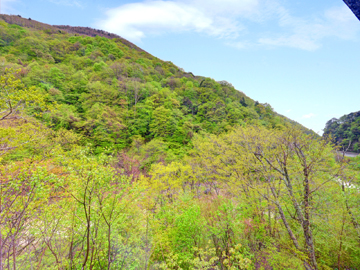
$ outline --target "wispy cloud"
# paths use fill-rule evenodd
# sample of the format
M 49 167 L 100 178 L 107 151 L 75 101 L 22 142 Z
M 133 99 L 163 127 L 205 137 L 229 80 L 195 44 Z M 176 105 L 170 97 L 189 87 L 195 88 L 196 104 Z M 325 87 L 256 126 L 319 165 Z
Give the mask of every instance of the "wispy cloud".
M 1 13 L 6 14 L 10 14 L 15 12 L 15 10 L 12 6 L 13 3 L 17 2 L 17 0 L 1 0 Z
M 75 0 L 49 0 L 49 2 L 59 5 L 67 6 L 72 7 L 84 8 L 84 4 L 82 2 Z
M 360 30 L 360 26 L 359 23 L 348 8 L 344 4 L 344 6 L 326 10 L 322 16 L 309 20 L 293 17 L 285 9 L 280 9 L 279 14 L 279 23 L 280 29 L 278 34 L 273 33 L 269 35 L 271 37 L 265 37 L 259 38 L 258 42 L 264 45 L 290 47 L 306 50 L 313 51 L 321 47 L 322 45 L 322 41 L 327 38 L 334 37 L 342 39 L 353 39 Z
M 224 44 L 240 49 L 259 46 L 276 47 L 289 47 L 312 51 L 320 48 L 324 39 L 331 37 L 346 39 L 354 38 L 360 30 L 360 25 L 349 9 L 345 5 L 324 11 L 322 15 L 305 19 L 294 16 L 276 0 L 172 0 L 168 1 L 162 0 L 148 0 L 141 2 L 126 4 L 106 11 L 104 20 L 98 21 L 95 26 L 120 35 L 132 41 L 137 42 L 148 36 L 176 32 L 193 32 L 202 33 L 225 40 Z M 256 25 L 257 32 L 253 32 L 250 25 Z M 50 0 L 58 2 L 65 2 L 69 0 Z
M 242 49 L 249 48 L 251 46 L 253 47 L 254 45 L 247 41 L 227 41 L 229 42 L 224 43 L 228 46 L 238 49 Z
M 310 113 L 306 115 L 301 116 L 303 117 L 301 118 L 307 119 L 312 118 L 316 116 L 314 113 Z
M 260 1 L 265 1 L 263 0 L 205 0 L 184 0 L 183 3 L 196 8 L 202 10 L 210 16 L 224 16 L 228 18 L 236 16 L 249 16 L 254 15 L 257 11 L 260 5 Z

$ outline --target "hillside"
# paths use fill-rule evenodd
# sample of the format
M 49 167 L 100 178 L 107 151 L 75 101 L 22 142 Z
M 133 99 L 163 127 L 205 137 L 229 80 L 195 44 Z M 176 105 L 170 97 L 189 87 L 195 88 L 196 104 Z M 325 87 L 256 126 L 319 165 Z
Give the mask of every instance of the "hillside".
M 93 37 L 98 36 L 105 37 L 111 39 L 117 38 L 121 40 L 125 44 L 129 47 L 135 49 L 139 51 L 144 51 L 132 43 L 115 34 L 110 33 L 102 30 L 98 30 L 87 27 L 74 27 L 66 25 L 51 25 L 39 22 L 30 18 L 27 19 L 23 18 L 19 15 L 18 16 L 12 15 L 0 14 L 0 20 L 2 20 L 9 24 L 12 24 L 20 26 L 44 31 L 48 33 L 61 33 L 63 30 L 68 33 L 84 35 Z
M 331 136 L 334 142 L 341 147 L 342 150 L 356 152 L 360 153 L 360 111 L 352 113 L 343 116 L 338 119 L 337 118 L 333 118 L 327 122 L 325 127 L 323 136 L 326 137 Z
M 172 63 L 157 58 L 118 36 L 86 27 L 53 26 L 15 16 L 1 15 L 0 32 L 0 269 L 62 269 L 196 270 L 327 269 L 360 269 L 359 157 L 351 160 L 336 154 L 332 144 L 291 120 L 276 113 L 269 104 L 261 104 L 234 88 L 230 82 L 220 81 L 186 72 Z
M 281 128 L 288 125 L 300 125 L 274 112 L 270 105 L 257 103 L 226 81 L 217 82 L 210 78 L 194 75 L 190 72 L 186 72 L 172 63 L 160 60 L 120 37 L 103 31 L 84 27 L 53 26 L 17 16 L 0 15 L 0 40 L 1 74 L 8 67 L 20 70 L 23 83 L 27 86 L 41 87 L 45 94 L 49 95 L 49 102 L 56 102 L 60 105 L 58 111 L 47 115 L 45 120 L 55 129 L 64 128 L 73 130 L 83 135 L 86 141 L 92 143 L 96 154 L 105 151 L 118 151 L 140 143 L 144 147 L 150 143 L 161 144 L 165 152 L 160 155 L 166 158 L 182 155 L 196 133 L 208 133 L 219 134 L 237 125 L 248 123 L 255 123 L 271 128 Z

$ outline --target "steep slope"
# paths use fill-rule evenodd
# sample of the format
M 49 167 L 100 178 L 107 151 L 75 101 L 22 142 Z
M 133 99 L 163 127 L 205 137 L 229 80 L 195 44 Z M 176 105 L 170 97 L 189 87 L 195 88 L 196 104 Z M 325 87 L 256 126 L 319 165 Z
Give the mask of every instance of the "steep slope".
M 251 123 L 279 129 L 288 125 L 295 125 L 307 132 L 311 132 L 293 121 L 274 112 L 270 105 L 257 103 L 225 81 L 217 82 L 210 78 L 195 75 L 186 72 L 172 63 L 160 60 L 119 36 L 102 31 L 83 27 L 53 26 L 16 16 L 0 15 L 0 74 L 8 67 L 19 69 L 19 75 L 26 86 L 36 86 L 42 88 L 49 101 L 59 103 L 59 108 L 56 112 L 48 113 L 45 119 L 54 129 L 67 128 L 84 135 L 84 142 L 90 142 L 96 152 L 117 151 L 126 148 L 141 150 L 148 157 L 155 157 L 159 159 L 171 159 L 186 152 L 191 145 L 191 140 L 196 133 L 212 133 L 217 134 L 230 130 L 233 126 Z
M 286 126 L 302 126 L 274 112 L 270 105 L 258 103 L 236 89 L 229 83 L 187 73 L 170 62 L 165 62 L 117 37 L 107 38 L 106 34 L 93 29 L 49 26 L 31 20 L 31 27 L 23 27 L 28 21 L 15 16 L 16 25 L 0 20 L 0 242 L 0 269 L 87 269 L 257 269 L 360 269 L 360 213 L 359 208 L 360 192 L 359 158 L 349 161 L 336 158 L 331 143 Z
M 337 144 L 344 150 L 356 152 L 360 152 L 360 111 L 352 113 L 343 116 L 338 119 L 337 118 L 333 118 L 327 122 L 325 127 L 323 136 L 328 137 L 326 136 L 331 136 L 336 144 Z
M 104 37 L 112 39 L 117 38 L 121 40 L 125 44 L 131 48 L 133 48 L 139 51 L 144 51 L 132 43 L 121 37 L 115 34 L 110 33 L 102 30 L 93 29 L 88 27 L 74 27 L 66 25 L 50 25 L 43 23 L 37 21 L 30 18 L 27 19 L 23 18 L 19 15 L 12 15 L 0 14 L 0 20 L 2 20 L 9 24 L 14 24 L 23 27 L 31 28 L 44 31 L 48 33 L 62 33 L 63 30 L 68 33 L 84 35 L 93 37 L 98 36 Z

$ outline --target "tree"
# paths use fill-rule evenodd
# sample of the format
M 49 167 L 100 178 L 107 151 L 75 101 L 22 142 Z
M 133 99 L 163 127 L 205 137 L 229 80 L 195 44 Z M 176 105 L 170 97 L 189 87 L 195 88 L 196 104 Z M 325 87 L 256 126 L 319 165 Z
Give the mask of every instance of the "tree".
M 315 197 L 325 186 L 337 188 L 336 180 L 341 168 L 335 164 L 331 145 L 326 141 L 314 138 L 304 134 L 300 130 L 287 129 L 283 131 L 270 130 L 260 127 L 250 127 L 246 128 L 239 128 L 229 134 L 219 137 L 211 136 L 208 140 L 195 142 L 195 146 L 199 152 L 198 156 L 203 162 L 203 171 L 198 172 L 203 175 L 205 169 L 208 175 L 218 181 L 234 187 L 234 190 L 239 190 L 241 196 L 252 196 L 251 190 L 259 194 L 258 200 L 267 200 L 270 210 L 274 205 L 293 246 L 295 256 L 300 259 L 304 258 L 303 262 L 306 269 L 319 269 L 317 260 L 318 256 L 315 247 L 316 243 L 313 233 L 315 222 L 317 227 L 319 221 L 314 219 L 317 210 Z
M 0 78 L 0 121 L 11 118 L 15 115 L 20 116 L 19 114 L 27 107 L 38 108 L 42 107 L 46 107 L 45 104 L 46 96 L 40 90 L 35 87 L 31 87 L 27 88 L 25 86 L 18 77 L 20 70 L 6 69 L 4 74 Z
M 38 240 L 31 235 L 33 217 L 39 209 L 46 205 L 48 198 L 51 193 L 51 189 L 54 182 L 53 176 L 48 174 L 44 168 L 40 168 L 33 164 L 33 160 L 29 162 L 24 162 L 20 165 L 6 166 L 1 166 L 0 171 L 0 263 L 0 270 L 3 270 L 6 260 L 8 265 L 12 264 L 12 269 L 17 270 L 17 257 L 25 251 L 27 247 Z
M 41 116 L 44 111 L 55 107 L 46 104 L 47 95 L 43 93 L 36 87 L 31 87 L 27 88 L 23 85 L 18 77 L 17 78 L 19 70 L 15 71 L 12 69 L 6 69 L 4 75 L 0 77 L 0 121 L 2 124 L 0 127 L 0 155 L 3 156 L 9 153 L 15 149 L 19 149 L 29 146 L 35 148 L 41 145 L 41 141 L 44 136 L 46 136 L 46 129 L 33 118 L 26 115 L 26 112 L 32 113 L 37 116 Z M 38 145 L 32 143 L 30 142 L 38 141 Z
M 67 156 L 63 156 L 58 159 L 61 164 L 65 165 L 68 176 L 62 179 L 61 186 L 68 200 L 72 202 L 72 208 L 68 209 L 69 216 L 73 216 L 75 224 L 72 229 L 67 224 L 70 222 L 65 219 L 63 227 L 66 233 L 73 231 L 66 242 L 69 249 L 70 256 L 67 259 L 68 265 L 82 269 L 125 269 L 134 259 L 134 251 L 133 242 L 137 240 L 138 220 L 141 220 L 141 216 L 133 206 L 142 191 L 137 184 L 132 182 L 130 177 L 120 173 L 116 174 L 113 168 L 108 165 L 109 159 L 102 155 L 97 158 L 92 158 L 87 155 L 86 151 L 82 150 Z
M 176 119 L 174 117 L 170 109 L 168 109 L 162 106 L 160 106 L 153 111 L 152 120 L 150 124 L 150 130 L 151 134 L 155 137 L 168 137 L 174 134 L 175 131 L 177 127 Z

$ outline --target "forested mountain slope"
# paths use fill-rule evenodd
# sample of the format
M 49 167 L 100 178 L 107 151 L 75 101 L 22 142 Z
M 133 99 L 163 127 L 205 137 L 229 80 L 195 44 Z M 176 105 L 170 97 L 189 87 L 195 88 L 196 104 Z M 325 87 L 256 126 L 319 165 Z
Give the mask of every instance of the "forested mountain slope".
M 26 86 L 41 87 L 49 102 L 55 102 L 60 105 L 58 111 L 47 115 L 45 120 L 55 129 L 64 128 L 71 129 L 84 136 L 85 140 L 92 143 L 96 152 L 116 151 L 136 145 L 156 144 L 158 149 L 164 149 L 166 157 L 183 153 L 191 141 L 195 133 L 210 133 L 219 134 L 230 129 L 234 126 L 255 123 L 272 128 L 281 128 L 288 125 L 300 125 L 274 112 L 270 105 L 257 103 L 225 81 L 217 82 L 212 79 L 188 73 L 170 62 L 160 60 L 120 37 L 103 31 L 84 27 L 52 26 L 16 16 L 0 15 L 0 44 L 1 74 L 8 67 L 20 69 L 21 79 Z
M 347 151 L 360 152 L 360 111 L 352 113 L 343 116 L 338 119 L 333 118 L 327 122 L 324 131 L 323 137 L 331 136 L 334 142 L 342 148 L 340 149 Z
M 102 30 L 93 29 L 88 27 L 74 27 L 66 25 L 50 25 L 33 20 L 30 18 L 26 19 L 21 17 L 20 15 L 16 16 L 12 15 L 0 14 L 0 19 L 4 21 L 9 24 L 13 24 L 24 27 L 31 28 L 44 31 L 48 33 L 61 33 L 63 29 L 68 33 L 79 34 L 93 37 L 98 36 L 109 38 L 111 39 L 116 38 L 121 39 L 122 43 L 126 44 L 131 48 L 133 48 L 139 51 L 144 51 L 132 43 L 115 34 L 110 33 Z
M 360 269 L 360 174 L 359 157 L 352 160 L 337 154 L 332 144 L 294 122 L 274 112 L 270 105 L 258 103 L 236 89 L 229 83 L 187 73 L 170 62 L 160 60 L 118 36 L 94 29 L 64 26 L 52 26 L 16 16 L 0 15 L 0 32 L 0 269 L 24 269 L 145 270 L 225 270 L 298 269 L 314 270 L 329 269 Z

